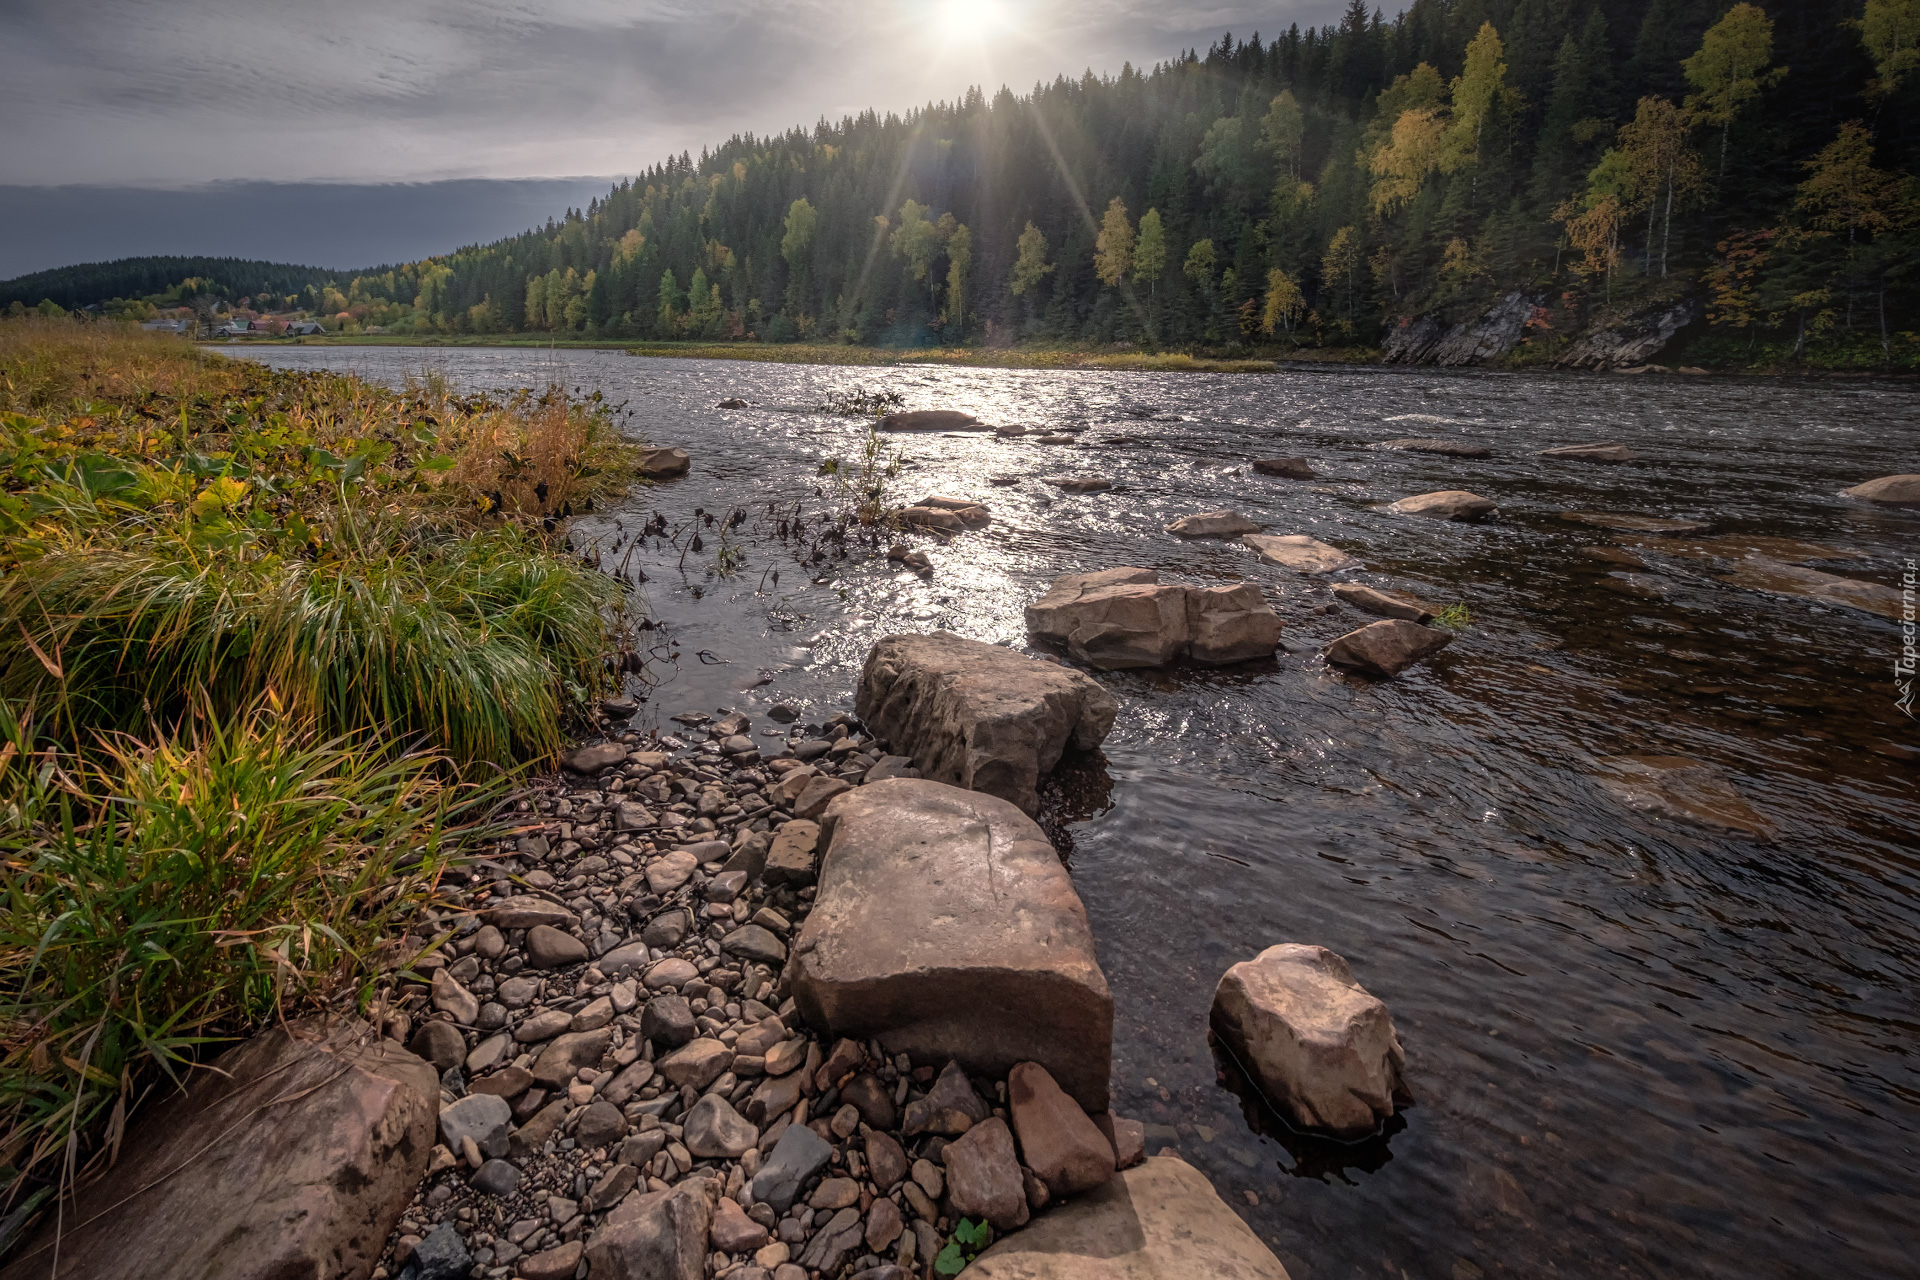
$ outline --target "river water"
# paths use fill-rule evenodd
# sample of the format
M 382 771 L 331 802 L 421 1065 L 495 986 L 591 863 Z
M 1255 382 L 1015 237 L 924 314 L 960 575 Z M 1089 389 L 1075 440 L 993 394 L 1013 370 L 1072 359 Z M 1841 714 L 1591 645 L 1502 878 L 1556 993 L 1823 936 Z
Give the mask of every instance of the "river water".
M 1301 1280 L 1335 1277 L 1920 1275 L 1920 1060 L 1919 726 L 1896 705 L 1897 620 L 1780 591 L 1737 567 L 1752 547 L 1893 587 L 1920 552 L 1920 515 L 1847 501 L 1837 491 L 1877 475 L 1920 471 L 1920 397 L 1912 383 L 1538 375 L 1308 367 L 1251 375 L 815 367 L 645 359 L 588 351 L 275 348 L 256 356 L 279 366 L 344 370 L 391 382 L 432 370 L 471 390 L 557 383 L 628 403 L 634 433 L 693 453 L 692 473 L 576 523 L 576 542 L 601 546 L 606 569 L 644 570 L 659 683 L 637 723 L 672 730 L 672 712 L 798 704 L 809 722 L 850 706 L 860 661 L 877 636 L 938 628 L 1023 647 L 1022 608 L 1058 573 L 1146 565 L 1177 581 L 1258 580 L 1288 624 L 1277 660 L 1214 671 L 1103 673 L 1122 710 L 1100 757 L 1077 762 L 1050 796 L 1048 818 L 1086 903 L 1116 1003 L 1115 1106 L 1198 1166 Z M 1343 1147 L 1290 1134 L 1247 1096 L 1207 1047 L 1206 1012 L 1223 969 L 1279 941 L 1332 947 L 1394 1012 L 1416 1104 L 1372 1142 Z M 901 499 L 934 492 L 986 500 L 993 526 L 929 548 L 937 573 L 924 583 L 858 546 L 814 564 L 764 516 L 770 504 L 816 517 L 835 502 L 821 460 L 859 456 L 865 425 L 806 408 L 854 387 L 899 391 L 910 405 L 1076 433 L 1073 446 L 979 435 L 902 437 Z M 1385 684 L 1339 677 L 1316 657 L 1326 641 L 1371 619 L 1331 604 L 1326 584 L 1262 562 L 1244 546 L 1162 533 L 1176 515 L 1221 507 L 1337 545 L 1366 563 L 1355 579 L 1469 609 L 1473 622 L 1438 660 Z M 1602 783 L 1620 756 L 1683 756 L 1715 766 L 1741 797 L 1717 802 L 1771 841 L 1631 807 Z M 754 514 L 727 542 L 745 562 L 722 575 L 712 530 L 697 555 L 626 539 L 656 509 L 673 523 L 737 506 Z M 1478 526 L 1392 516 L 1379 503 L 1454 487 L 1496 499 L 1500 515 Z M 1711 531 L 1689 538 L 1648 537 L 1564 519 L 1567 510 L 1701 520 Z M 1535 457 L 1553 445 L 1619 440 L 1646 459 L 1615 468 Z M 1368 448 L 1408 435 L 1466 440 L 1494 450 L 1484 461 Z M 1250 474 L 1248 458 L 1305 455 L 1322 478 L 1306 483 Z M 1067 497 L 1038 476 L 1109 477 L 1113 491 Z

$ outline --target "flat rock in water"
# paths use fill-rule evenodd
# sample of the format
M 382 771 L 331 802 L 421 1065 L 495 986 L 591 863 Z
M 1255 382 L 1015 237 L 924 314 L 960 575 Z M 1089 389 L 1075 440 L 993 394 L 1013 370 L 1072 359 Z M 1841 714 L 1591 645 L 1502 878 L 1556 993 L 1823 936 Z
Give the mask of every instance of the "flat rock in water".
M 690 455 L 684 450 L 676 448 L 654 448 L 643 451 L 637 468 L 640 475 L 649 479 L 662 479 L 685 475 L 690 467 Z
M 1186 587 L 1159 583 L 1153 571 L 1128 568 L 1090 574 L 1068 575 L 1056 580 L 1042 598 L 1025 610 L 1030 635 L 1066 645 L 1073 658 L 1101 670 L 1163 666 L 1186 649 L 1189 640 Z
M 989 483 L 997 487 L 1009 487 L 1019 484 L 1023 477 L 1012 474 L 1003 473 L 989 476 Z
M 1403 451 L 1476 459 L 1492 457 L 1492 451 L 1486 447 L 1468 442 L 1434 438 L 1405 438 L 1383 442 L 1373 447 L 1384 450 Z
M 1215 666 L 1271 657 L 1278 645 L 1284 624 L 1264 599 L 1257 584 L 1244 582 L 1208 588 L 1186 587 L 1188 643 L 1187 654 L 1194 663 Z
M 1068 493 L 1079 494 L 1108 490 L 1112 488 L 1111 480 L 1098 477 L 1044 477 L 1043 481 Z
M 1326 660 L 1333 665 L 1357 669 L 1372 675 L 1390 678 L 1445 648 L 1454 638 L 1450 632 L 1398 618 L 1374 623 L 1337 638 L 1325 651 Z
M 1253 959 L 1233 965 L 1218 983 L 1209 1017 L 1213 1031 L 1273 1104 L 1299 1127 L 1351 1138 L 1369 1135 L 1394 1113 L 1397 1094 L 1403 1096 L 1404 1055 L 1386 1006 L 1357 983 L 1344 959 L 1324 947 L 1285 943 L 1267 948 Z
M 1221 1200 L 1206 1177 L 1175 1155 L 1157 1155 L 1107 1181 L 1102 1187 L 1044 1214 L 1023 1229 L 996 1242 L 965 1270 L 969 1280 L 1268 1280 L 1290 1280 L 1284 1267 L 1230 1206 Z
M 1840 576 L 1752 555 L 1741 560 L 1733 572 L 1723 580 L 1729 584 L 1749 589 L 1804 598 L 1824 604 L 1854 609 L 1897 620 L 1901 618 L 1906 607 L 1902 590 L 1888 585 Z
M 1715 765 L 1689 757 L 1647 755 L 1618 757 L 1603 762 L 1603 773 L 1596 779 L 1601 788 L 1632 809 L 1725 832 L 1744 834 L 1768 842 L 1775 836 L 1774 825 L 1750 806 L 1725 772 Z
M 1613 464 L 1636 460 L 1639 456 L 1622 443 L 1602 443 L 1561 446 L 1541 451 L 1539 456 L 1547 458 L 1574 460 Z
M 1252 460 L 1251 467 L 1255 473 L 1279 476 L 1292 479 L 1309 480 L 1316 478 L 1316 474 L 1312 469 L 1307 459 L 1299 457 L 1276 457 Z
M 1249 533 L 1256 533 L 1263 527 L 1231 510 L 1219 510 L 1183 516 L 1165 526 L 1166 531 L 1184 537 L 1235 537 Z
M 1095 749 L 1111 728 L 1118 709 L 1113 696 L 1082 672 L 1029 658 L 1003 647 L 941 633 L 884 637 L 869 653 L 860 680 L 855 712 L 874 734 L 912 756 L 924 777 L 1003 797 L 1029 813 L 1036 809 L 1038 776 L 1053 769 L 1069 742 L 1082 751 Z
M 1654 552 L 1701 559 L 1720 559 L 1737 561 L 1752 556 L 1789 564 L 1868 558 L 1863 551 L 1788 538 L 1738 535 L 1730 535 L 1711 539 L 1664 539 L 1654 542 L 1641 542 L 1632 545 Z M 1635 559 L 1636 567 L 1645 567 Z
M 918 410 L 892 413 L 879 418 L 878 429 L 889 431 L 982 431 L 991 429 L 969 413 L 949 410 Z
M 1274 535 L 1248 534 L 1241 540 L 1259 552 L 1263 560 L 1306 574 L 1322 574 L 1363 567 L 1361 562 L 1334 547 L 1304 535 Z
M 368 1275 L 427 1169 L 438 1113 L 439 1083 L 429 1065 L 356 1018 L 329 1024 L 314 1020 L 273 1027 L 220 1056 L 184 1093 L 160 1096 L 134 1122 L 113 1168 L 81 1188 L 57 1225 L 53 1214 L 12 1255 L 3 1275 L 9 1280 L 41 1280 L 51 1274 L 56 1240 L 61 1277 L 139 1277 L 143 1280 L 254 1280 L 258 1277 Z
M 1559 518 L 1592 526 L 1626 532 L 1668 535 L 1703 533 L 1711 527 L 1707 522 L 1651 517 L 1617 513 L 1562 511 Z
M 1332 593 L 1343 602 L 1366 613 L 1381 617 L 1406 620 L 1423 624 L 1430 622 L 1438 611 L 1425 603 L 1389 594 L 1358 583 L 1345 582 L 1332 585 Z
M 1891 505 L 1920 505 L 1920 474 L 1905 474 L 1882 477 L 1842 490 L 1843 495 L 1858 499 Z
M 868 785 L 838 798 L 828 812 L 829 841 L 814 907 L 794 945 L 787 972 L 799 1010 L 814 1027 L 855 1040 L 873 1039 L 921 1064 L 957 1062 L 968 1072 L 997 1079 L 1021 1061 L 1038 1062 L 1088 1112 L 1106 1110 L 1111 1062 L 1112 1002 L 1081 901 L 1051 844 L 1034 821 L 1005 800 L 925 780 L 897 779 Z
M 1435 492 L 1403 498 L 1388 505 L 1386 509 L 1395 513 L 1452 521 L 1474 521 L 1494 513 L 1498 507 L 1493 501 L 1468 492 L 1455 490 Z

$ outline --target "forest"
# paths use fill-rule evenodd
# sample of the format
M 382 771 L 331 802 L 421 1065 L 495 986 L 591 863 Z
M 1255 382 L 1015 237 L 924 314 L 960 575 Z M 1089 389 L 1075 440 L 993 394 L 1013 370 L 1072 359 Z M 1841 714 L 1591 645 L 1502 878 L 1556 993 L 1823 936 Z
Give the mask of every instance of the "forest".
M 855 343 L 884 346 L 1058 344 L 1196 349 L 1377 347 L 1391 327 L 1422 314 L 1457 323 L 1517 291 L 1533 305 L 1519 359 L 1548 358 L 1579 329 L 1631 309 L 1694 300 L 1686 350 L 1696 362 L 1912 368 L 1920 358 L 1913 265 L 1920 232 L 1920 0 L 1802 0 L 1771 5 L 1719 0 L 1418 0 L 1391 21 L 1355 0 L 1338 25 L 1221 41 L 1156 65 L 930 105 L 904 115 L 870 113 L 664 160 L 589 205 L 511 239 L 304 289 L 285 298 L 350 331 L 549 334 L 604 339 Z

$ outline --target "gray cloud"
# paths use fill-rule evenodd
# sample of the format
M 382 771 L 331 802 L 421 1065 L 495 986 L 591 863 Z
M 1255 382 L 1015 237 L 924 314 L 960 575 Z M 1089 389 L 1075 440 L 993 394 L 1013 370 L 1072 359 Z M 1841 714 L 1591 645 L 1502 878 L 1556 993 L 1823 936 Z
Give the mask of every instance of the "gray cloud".
M 0 182 L 27 185 L 92 184 L 182 186 L 221 180 L 380 182 L 625 173 L 740 132 L 767 132 L 871 107 L 892 111 L 1006 82 L 1018 91 L 1057 74 L 1148 64 L 1230 29 L 1240 34 L 1332 19 L 1339 0 L 1289 0 L 1176 9 L 1139 0 L 889 0 L 885 4 L 847 0 L 323 0 L 7 0 L 0 20 Z M 997 10 L 1006 20 L 969 28 Z

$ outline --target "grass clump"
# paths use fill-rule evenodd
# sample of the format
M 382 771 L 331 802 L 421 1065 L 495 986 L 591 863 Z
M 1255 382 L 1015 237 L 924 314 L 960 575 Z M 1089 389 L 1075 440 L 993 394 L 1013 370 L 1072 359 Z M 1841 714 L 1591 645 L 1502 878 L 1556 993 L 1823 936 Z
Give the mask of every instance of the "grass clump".
M 461 816 L 491 794 L 451 782 L 436 758 L 319 737 L 270 704 L 227 720 L 202 715 L 169 740 L 101 739 L 85 757 L 48 747 L 12 709 L 0 704 L 0 977 L 0 1180 L 54 1167 L 69 1180 L 111 1153 L 140 1094 L 163 1077 L 182 1079 L 200 1046 L 258 1025 L 292 1002 L 354 993 L 387 926 L 419 909 L 462 836 Z
M 553 545 L 560 520 L 632 481 L 632 449 L 615 433 L 607 406 L 558 394 L 462 398 L 431 382 L 398 393 L 334 375 L 289 374 L 220 359 L 156 336 L 100 332 L 97 325 L 0 324 L 0 696 L 43 708 L 50 728 L 75 743 L 100 730 L 137 731 L 174 722 L 197 696 L 229 715 L 270 691 L 326 734 L 369 731 L 426 740 L 458 761 L 507 762 L 556 750 L 566 707 L 596 689 L 620 601 L 616 584 Z
M 1472 620 L 1468 607 L 1462 603 L 1457 602 L 1447 606 L 1434 616 L 1435 625 L 1462 633 L 1470 627 Z

